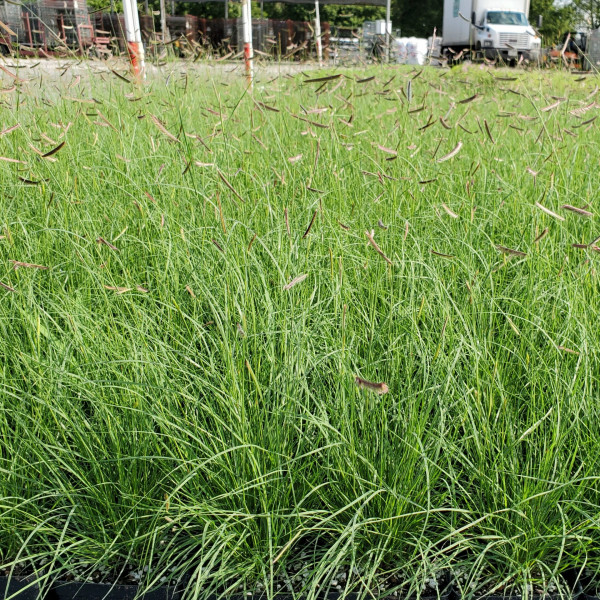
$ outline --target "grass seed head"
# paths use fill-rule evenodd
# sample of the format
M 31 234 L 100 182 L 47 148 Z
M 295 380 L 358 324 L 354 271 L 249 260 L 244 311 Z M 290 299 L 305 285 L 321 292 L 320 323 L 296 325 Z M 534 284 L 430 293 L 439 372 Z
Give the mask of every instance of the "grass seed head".
M 459 153 L 463 145 L 463 144 L 460 140 L 458 143 L 452 151 L 436 160 L 439 164 L 453 158 L 454 157 Z
M 545 238 L 549 231 L 548 227 L 547 227 L 535 238 L 534 243 L 536 244 L 540 242 L 543 238 Z
M 560 216 L 538 202 L 536 202 L 535 205 L 537 207 L 545 213 L 554 218 L 560 221 L 565 221 L 564 217 Z
M 500 252 L 504 254 L 524 257 L 528 255 L 524 252 L 507 247 L 500 245 L 496 245 L 496 249 Z
M 308 276 L 308 274 L 304 274 L 296 277 L 283 287 L 283 290 L 286 291 L 291 289 L 298 284 L 305 280 Z
M 366 389 L 375 393 L 381 395 L 385 394 L 389 392 L 389 388 L 387 384 L 383 382 L 376 383 L 361 378 L 357 376 L 355 380 L 356 385 L 361 389 Z
M 96 241 L 100 244 L 103 245 L 107 246 L 109 248 L 114 251 L 118 251 L 118 248 L 112 244 L 101 237 L 98 237 Z
M 583 217 L 592 217 L 593 213 L 590 212 L 581 208 L 576 207 L 568 204 L 564 204 L 563 206 L 562 204 L 562 209 L 567 210 L 576 214 Z
M 450 217 L 454 219 L 458 219 L 459 217 L 459 215 L 454 212 L 444 203 L 442 203 L 442 206 L 445 211 Z
M 17 260 L 12 260 L 10 261 L 13 263 L 13 267 L 16 271 L 19 268 L 31 268 L 41 270 L 47 270 L 48 268 L 47 266 L 43 266 L 41 265 L 24 262 L 16 261 Z

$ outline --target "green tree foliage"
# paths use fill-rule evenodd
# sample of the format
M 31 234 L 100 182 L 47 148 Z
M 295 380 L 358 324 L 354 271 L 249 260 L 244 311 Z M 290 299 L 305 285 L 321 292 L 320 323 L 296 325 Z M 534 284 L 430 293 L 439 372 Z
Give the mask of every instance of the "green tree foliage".
M 352 6 L 324 5 L 320 7 L 321 19 L 322 22 L 328 22 L 332 28 L 359 29 L 365 20 L 372 20 L 385 18 L 385 9 L 381 7 L 367 6 Z M 315 16 L 314 5 L 310 4 L 301 5 L 297 4 L 269 3 L 264 5 L 265 14 L 270 18 L 285 19 L 290 19 L 300 21 L 313 21 Z
M 199 3 L 181 2 L 176 4 L 178 14 L 190 14 L 209 19 L 214 18 L 223 18 L 225 15 L 225 6 L 224 2 L 213 2 Z M 228 11 L 229 18 L 236 18 L 241 16 L 241 3 L 230 1 Z M 258 15 L 257 11 L 253 10 L 253 15 Z
M 355 6 L 323 5 L 320 12 L 322 22 L 328 22 L 332 28 L 360 29 L 364 20 L 385 19 L 385 8 L 372 6 Z M 262 9 L 262 16 L 266 18 L 281 19 L 290 19 L 296 21 L 313 21 L 315 15 L 314 4 L 291 4 L 279 2 L 264 2 Z M 223 18 L 225 13 L 225 2 L 175 2 L 176 14 L 191 14 L 205 18 Z M 92 10 L 111 11 L 111 0 L 88 0 L 88 7 Z M 234 0 L 229 1 L 229 18 L 235 18 L 241 16 L 241 2 Z M 252 1 L 253 18 L 261 17 L 261 6 L 259 1 Z M 112 0 L 112 10 L 122 12 L 122 0 Z M 150 10 L 158 11 L 160 2 L 156 0 L 148 0 L 148 6 Z M 141 14 L 145 9 L 144 2 L 139 2 L 138 6 Z M 171 10 L 171 0 L 166 0 L 167 12 Z
M 381 7 L 369 6 L 353 6 L 325 5 L 321 8 L 321 20 L 330 24 L 332 28 L 359 29 L 365 20 L 372 20 L 385 18 L 385 9 Z M 262 9 L 262 16 L 266 18 L 281 19 L 290 19 L 296 21 L 314 21 L 315 12 L 313 4 L 290 4 L 279 2 L 264 2 Z M 205 18 L 223 18 L 225 13 L 225 2 L 175 2 L 176 14 L 191 14 Z M 111 11 L 111 0 L 88 0 L 89 9 Z M 229 1 L 229 18 L 235 18 L 241 16 L 241 2 L 234 0 Z M 253 18 L 261 17 L 261 3 L 252 1 Z M 150 10 L 159 11 L 159 0 L 148 0 L 148 6 Z M 122 12 L 122 2 L 118 0 L 113 0 L 112 9 L 117 12 Z M 145 9 L 144 2 L 139 2 L 138 6 L 141 14 Z M 170 0 L 166 0 L 167 11 L 170 15 L 171 5 Z
M 123 12 L 123 8 L 121 0 L 113 0 L 111 3 L 111 0 L 87 0 L 87 7 L 90 12 L 97 11 L 101 11 L 108 12 L 112 9 L 114 12 L 121 13 Z M 143 11 L 143 4 L 140 4 L 140 10 Z
M 443 5 L 443 0 L 392 0 L 392 20 L 395 27 L 400 27 L 403 36 L 408 36 L 427 37 L 432 35 L 434 27 L 439 34 L 442 25 Z
M 559 42 L 564 33 L 573 29 L 576 18 L 576 10 L 573 4 L 558 5 L 552 0 L 532 0 L 529 16 L 531 24 L 535 27 L 537 24 L 538 16 L 542 15 L 543 23 L 539 33 L 542 33 L 544 45 L 553 44 Z
M 600 0 L 573 0 L 573 3 L 577 17 L 578 22 L 584 22 L 593 29 L 600 27 Z

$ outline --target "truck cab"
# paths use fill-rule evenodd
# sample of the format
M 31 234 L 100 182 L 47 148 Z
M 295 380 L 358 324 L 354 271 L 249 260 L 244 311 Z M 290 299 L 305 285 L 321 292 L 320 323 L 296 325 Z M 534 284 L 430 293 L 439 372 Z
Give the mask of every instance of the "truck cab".
M 540 54 L 541 40 L 529 23 L 527 18 L 529 11 L 530 0 L 444 0 L 442 47 L 445 54 L 451 57 L 462 56 L 473 51 L 480 57 L 491 59 L 499 58 L 507 62 L 517 62 L 520 58 L 537 60 Z
M 474 43 L 475 49 L 487 58 L 492 59 L 499 57 L 508 62 L 517 59 L 521 56 L 527 59 L 538 60 L 542 41 L 530 25 L 524 12 L 502 9 L 489 9 L 482 12 L 477 23 L 476 17 L 472 22 Z

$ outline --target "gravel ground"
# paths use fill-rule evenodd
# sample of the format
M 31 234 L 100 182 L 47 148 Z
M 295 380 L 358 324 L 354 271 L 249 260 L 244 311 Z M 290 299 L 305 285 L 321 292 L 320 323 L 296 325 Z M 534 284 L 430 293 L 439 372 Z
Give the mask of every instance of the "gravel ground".
M 112 75 L 110 71 L 116 71 L 121 74 L 128 74 L 129 62 L 123 58 L 112 58 L 105 60 L 71 58 L 29 59 L 17 59 L 9 57 L 1 60 L 0 65 L 27 81 L 40 80 L 47 82 L 59 81 L 66 76 L 72 77 L 90 75 Z M 223 62 L 209 61 L 193 63 L 185 60 L 173 60 L 159 66 L 148 62 L 146 68 L 148 80 L 171 73 L 186 73 L 210 79 L 237 78 L 245 77 L 243 62 Z M 269 62 L 258 62 L 255 66 L 256 80 L 260 82 L 279 75 L 292 74 L 320 69 L 317 63 Z M 14 83 L 14 78 L 5 72 L 0 72 L 3 86 Z M 327 69 L 340 69 L 329 64 Z

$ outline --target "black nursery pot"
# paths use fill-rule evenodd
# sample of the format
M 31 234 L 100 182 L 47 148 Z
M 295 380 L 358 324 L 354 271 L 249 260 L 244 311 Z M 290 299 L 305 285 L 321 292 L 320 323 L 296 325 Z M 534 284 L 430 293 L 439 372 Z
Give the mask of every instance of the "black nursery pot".
M 496 594 L 492 595 L 486 595 L 476 596 L 477 600 L 522 600 L 522 596 L 513 594 L 504 596 Z M 528 595 L 529 600 L 560 600 L 560 596 L 550 595 Z
M 14 596 L 16 600 L 37 600 L 40 596 L 40 589 L 37 583 L 31 583 L 35 580 L 27 577 L 8 577 L 2 576 L 0 579 L 0 599 L 8 598 Z
M 79 582 L 62 582 L 58 581 L 52 587 L 45 600 L 134 600 L 138 591 L 138 585 L 126 585 Z M 161 587 L 137 597 L 140 600 L 177 600 L 179 596 L 173 588 L 165 587 Z

